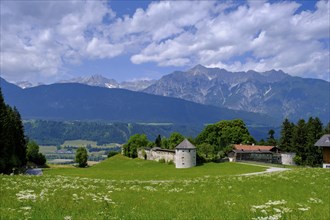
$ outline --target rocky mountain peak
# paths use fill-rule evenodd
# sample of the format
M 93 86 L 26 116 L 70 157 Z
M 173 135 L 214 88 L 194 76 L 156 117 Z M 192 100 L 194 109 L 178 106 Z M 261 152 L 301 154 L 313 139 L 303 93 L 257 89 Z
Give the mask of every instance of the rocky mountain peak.
M 321 118 L 328 118 L 329 108 L 329 102 L 322 102 L 319 100 L 329 100 L 329 93 L 327 93 L 329 86 L 329 82 L 297 77 L 293 77 L 280 70 L 272 70 L 263 72 L 259 72 L 251 70 L 246 72 L 230 72 L 223 69 L 215 68 L 207 68 L 201 65 L 198 65 L 193 68 L 185 72 L 175 72 L 163 77 L 155 83 L 143 91 L 145 92 L 158 95 L 180 98 L 199 103 L 232 109 L 267 114 L 279 118 L 289 117 L 295 119 L 304 118 L 312 114 Z
M 28 81 L 19 81 L 21 82 L 17 82 L 16 85 L 24 89 L 27 88 L 33 87 L 33 84 Z

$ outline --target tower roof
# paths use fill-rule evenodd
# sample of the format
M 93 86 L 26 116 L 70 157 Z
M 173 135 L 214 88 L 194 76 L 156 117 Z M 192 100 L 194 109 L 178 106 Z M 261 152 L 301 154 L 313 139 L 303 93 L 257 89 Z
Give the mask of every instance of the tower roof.
M 184 139 L 180 144 L 176 146 L 176 149 L 195 149 L 196 147 L 186 139 Z
M 330 147 L 330 134 L 326 134 L 322 136 L 315 144 L 315 146 L 322 147 Z

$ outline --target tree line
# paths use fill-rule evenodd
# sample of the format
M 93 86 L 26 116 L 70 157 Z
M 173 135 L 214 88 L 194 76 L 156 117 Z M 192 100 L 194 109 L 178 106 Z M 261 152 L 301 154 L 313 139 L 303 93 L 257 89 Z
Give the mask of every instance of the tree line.
M 281 134 L 280 138 L 276 142 L 282 151 L 293 152 L 297 153 L 296 163 L 303 165 L 314 166 L 319 166 L 322 162 L 322 154 L 320 149 L 314 146 L 315 142 L 324 134 L 330 134 L 330 122 L 324 127 L 322 123 L 319 118 L 310 117 L 307 121 L 300 119 L 296 124 L 291 122 L 287 119 L 284 120 L 281 127 Z
M 126 143 L 131 135 L 143 133 L 150 139 L 156 138 L 158 134 L 162 134 L 168 137 L 174 130 L 188 135 L 196 135 L 202 127 L 197 125 L 192 126 L 190 125 L 164 124 L 155 125 L 132 123 L 123 123 L 117 122 L 113 123 L 95 122 L 73 121 L 57 121 L 35 120 L 25 121 L 24 124 L 26 135 L 37 142 L 41 145 L 56 145 L 54 146 L 62 145 L 67 140 L 78 140 L 78 139 L 95 141 L 99 145 L 114 143 Z
M 275 140 L 275 131 L 271 129 L 268 133 L 268 137 L 264 140 L 256 141 L 250 134 L 244 122 L 240 119 L 220 121 L 214 124 L 207 125 L 197 136 L 196 138 L 188 137 L 189 141 L 195 145 L 197 149 L 197 157 L 200 162 L 216 161 L 226 156 L 228 152 L 232 150 L 233 144 L 256 144 L 263 145 L 278 146 L 282 152 L 292 152 L 297 154 L 295 160 L 298 165 L 319 166 L 322 162 L 322 157 L 321 150 L 313 145 L 323 134 L 330 133 L 330 122 L 324 127 L 320 119 L 311 117 L 307 122 L 302 119 L 295 124 L 286 119 L 282 122 L 280 138 Z M 154 141 L 149 141 L 145 134 L 136 134 L 130 137 L 126 144 L 123 145 L 123 151 L 124 155 L 133 158 L 137 157 L 137 149 L 145 147 L 159 147 L 165 149 L 174 149 L 185 137 L 179 133 L 177 132 L 171 134 L 169 138 L 159 135 L 157 137 Z

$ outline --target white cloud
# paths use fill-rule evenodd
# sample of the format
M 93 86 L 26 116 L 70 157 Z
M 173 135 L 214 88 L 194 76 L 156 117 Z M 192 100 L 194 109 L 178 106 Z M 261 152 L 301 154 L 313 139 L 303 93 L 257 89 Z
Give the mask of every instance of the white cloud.
M 102 35 L 102 31 L 105 27 L 102 21 L 105 16 L 114 17 L 113 12 L 101 1 L 45 1 L 1 1 L 1 72 L 8 80 L 22 80 L 30 77 L 36 81 L 41 79 L 46 80 L 47 78 L 60 77 L 60 75 L 65 73 L 64 69 L 65 63 L 79 63 L 82 58 L 96 58 L 113 57 L 114 51 L 111 44 L 107 42 L 106 37 Z M 101 45 L 93 46 L 98 38 Z
M 94 1 L 1 1 L 1 72 L 7 79 L 18 80 L 25 79 L 30 74 L 39 79 L 55 78 L 65 73 L 66 64 L 75 64 L 92 59 L 108 59 L 125 54 L 130 54 L 132 65 L 153 62 L 161 66 L 191 66 L 199 63 L 206 66 L 221 67 L 233 71 L 245 71 L 251 69 L 259 71 L 265 71 L 271 69 L 280 69 L 293 75 L 319 78 L 329 80 L 329 13 L 330 9 L 329 1 L 322 0 L 316 3 L 316 10 L 296 12 L 300 5 L 292 1 L 285 1 L 270 3 L 266 1 L 250 1 L 246 3 L 231 1 L 224 2 L 212 1 L 167 1 L 153 2 L 145 9 L 137 9 L 133 16 L 117 17 L 111 9 L 108 2 Z
M 105 58 L 107 57 L 109 58 L 114 57 L 122 53 L 123 52 L 123 48 L 120 44 L 114 45 L 109 43 L 104 39 L 99 39 L 94 37 L 91 41 L 88 42 L 86 49 L 87 54 L 91 57 Z
M 329 49 L 324 41 L 329 39 L 329 1 L 321 1 L 317 3 L 315 11 L 305 11 L 295 14 L 300 5 L 294 2 L 288 2 L 270 3 L 258 1 L 252 1 L 247 5 L 241 5 L 236 8 L 218 10 L 219 14 L 212 14 L 212 10 L 221 7 L 214 2 L 198 10 L 201 16 L 196 19 L 191 19 L 180 26 L 170 19 L 169 23 L 175 24 L 173 30 L 184 29 L 187 24 L 195 31 L 177 31 L 173 37 L 167 39 L 165 34 L 162 41 L 152 41 L 130 59 L 134 63 L 155 62 L 161 65 L 183 65 L 199 63 L 208 66 L 214 66 L 223 67 L 233 71 L 252 70 L 265 71 L 271 69 L 281 69 L 293 75 L 322 78 L 328 80 L 329 70 Z M 149 7 L 149 11 L 139 13 L 139 17 L 146 17 L 146 13 L 155 17 L 147 17 L 151 20 L 160 20 L 157 13 L 150 12 L 154 7 Z M 133 16 L 130 21 L 137 26 L 143 26 L 143 22 L 138 25 L 138 20 Z M 169 8 L 167 13 L 176 18 L 181 18 L 180 14 L 173 15 Z M 163 15 L 167 9 L 163 8 Z M 157 29 L 153 30 L 159 33 Z

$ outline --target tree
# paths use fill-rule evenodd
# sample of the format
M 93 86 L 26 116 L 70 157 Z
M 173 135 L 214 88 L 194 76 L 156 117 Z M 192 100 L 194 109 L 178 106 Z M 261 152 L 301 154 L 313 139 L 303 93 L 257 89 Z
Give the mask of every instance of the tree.
M 39 146 L 36 142 L 32 141 L 29 141 L 27 147 L 26 156 L 28 161 L 32 162 L 38 165 L 44 165 L 46 163 L 46 159 L 44 155 L 43 154 L 39 152 Z
M 321 149 L 318 148 L 314 146 L 315 142 L 323 135 L 323 125 L 319 118 L 318 117 L 314 118 L 310 117 L 306 125 L 307 136 L 306 145 L 306 164 L 310 166 L 316 166 L 321 164 L 322 162 L 322 154 Z
M 82 147 L 79 147 L 76 152 L 75 158 L 75 162 L 77 162 L 79 167 L 85 167 L 87 166 L 87 162 L 88 156 L 86 148 Z
M 145 134 L 136 134 L 132 136 L 131 136 L 126 144 L 125 143 L 123 147 L 124 149 L 124 155 L 132 158 L 136 158 L 137 156 L 137 149 L 140 148 L 148 146 L 149 142 Z
M 214 147 L 214 146 L 208 143 L 203 143 L 198 145 L 197 146 L 197 153 L 202 159 L 203 157 L 203 161 L 209 161 L 213 159 L 213 157 L 214 159 L 216 155 L 216 151 Z
M 232 144 L 237 144 L 241 143 L 248 144 L 257 143 L 254 139 L 250 134 L 243 121 L 239 119 L 233 120 L 226 120 L 220 121 L 215 124 L 208 125 L 196 138 L 196 144 L 207 143 L 216 147 L 217 150 L 219 151 Z
M 300 119 L 295 127 L 294 127 L 292 139 L 293 146 L 293 150 L 297 153 L 298 156 L 300 156 L 302 161 L 305 161 L 306 159 L 306 145 L 307 135 L 306 124 L 304 119 Z
M 280 139 L 279 144 L 280 149 L 283 151 L 293 152 L 294 151 L 294 147 L 292 142 L 293 130 L 295 125 L 292 123 L 286 118 L 283 122 L 282 124 L 281 131 L 281 135 Z
M 282 126 L 280 142 L 280 147 L 282 151 L 286 151 L 295 152 L 297 155 L 297 164 L 312 166 L 319 166 L 322 162 L 322 154 L 320 149 L 314 146 L 315 142 L 324 134 L 325 130 L 319 118 L 310 117 L 308 121 L 301 119 L 298 121 L 296 125 L 292 123 L 287 119 L 282 123 Z
M 156 147 L 161 147 L 161 141 L 162 143 L 161 137 L 159 134 L 155 140 L 155 143 Z
M 32 161 L 33 162 L 38 156 L 39 151 L 39 147 L 36 142 L 32 141 L 29 141 L 27 147 L 27 153 L 26 151 L 27 159 L 28 161 Z
M 161 148 L 168 149 L 169 149 L 169 142 L 167 138 L 165 137 L 164 136 L 161 140 Z
M 14 169 L 19 168 L 25 165 L 27 161 L 26 158 L 26 142 L 21 117 L 19 113 L 16 108 L 12 108 L 4 103 L 2 92 L 0 87 L 0 173 L 11 173 Z
M 114 156 L 120 153 L 116 151 L 110 151 L 107 156 L 109 158 Z
M 178 145 L 185 139 L 184 136 L 177 132 L 174 132 L 174 134 L 173 132 L 169 138 L 169 149 L 173 149 Z
M 267 144 L 265 140 L 263 139 L 262 139 L 256 144 L 261 145 L 262 145 L 262 146 Z
M 275 146 L 277 145 L 277 141 L 276 141 L 274 136 L 275 132 L 273 129 L 270 129 L 268 133 L 267 144 L 271 146 Z

